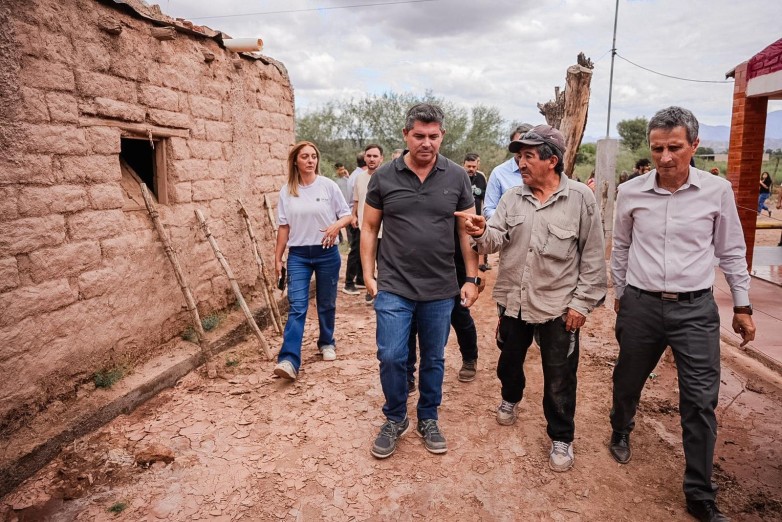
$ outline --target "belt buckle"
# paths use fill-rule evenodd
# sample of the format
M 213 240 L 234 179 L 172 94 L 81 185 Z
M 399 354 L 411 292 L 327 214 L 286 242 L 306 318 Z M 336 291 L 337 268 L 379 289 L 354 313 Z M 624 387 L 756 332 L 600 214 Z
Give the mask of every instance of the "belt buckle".
M 661 296 L 662 300 L 667 301 L 678 301 L 679 294 L 677 293 L 665 292 L 661 292 Z

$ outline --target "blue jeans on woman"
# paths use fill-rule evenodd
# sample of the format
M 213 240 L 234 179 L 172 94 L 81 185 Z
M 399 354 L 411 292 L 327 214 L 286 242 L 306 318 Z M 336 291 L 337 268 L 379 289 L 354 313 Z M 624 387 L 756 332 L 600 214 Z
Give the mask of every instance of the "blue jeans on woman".
M 758 209 L 756 213 L 761 214 L 763 210 L 764 210 L 768 211 L 768 207 L 766 205 L 766 200 L 770 197 L 770 193 L 768 192 L 762 193 L 764 192 L 760 193 L 759 192 Z
M 289 308 L 288 316 L 283 335 L 283 342 L 277 361 L 289 360 L 297 372 L 301 364 L 301 351 L 304 327 L 309 303 L 309 286 L 314 271 L 316 280 L 316 299 L 319 327 L 318 349 L 328 345 L 335 346 L 334 335 L 337 288 L 338 284 L 341 259 L 338 247 L 324 248 L 320 245 L 290 247 L 287 263 L 287 277 Z
M 408 339 L 414 320 L 418 332 L 420 352 L 419 393 L 417 420 L 438 419 L 438 408 L 441 402 L 444 371 L 444 352 L 449 333 L 451 312 L 454 302 L 453 298 L 430 301 L 414 301 L 386 291 L 379 291 L 374 303 L 377 319 L 377 356 L 380 362 L 380 379 L 386 402 L 383 407 L 383 412 L 389 421 L 400 422 L 406 417 L 408 392 L 407 381 Z

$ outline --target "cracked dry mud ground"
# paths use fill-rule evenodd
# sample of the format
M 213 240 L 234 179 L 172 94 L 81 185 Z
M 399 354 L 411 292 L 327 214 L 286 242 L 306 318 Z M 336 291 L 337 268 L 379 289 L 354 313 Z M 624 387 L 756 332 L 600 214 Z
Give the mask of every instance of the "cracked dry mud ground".
M 223 368 L 218 379 L 208 380 L 202 367 L 133 412 L 68 446 L 56 459 L 0 502 L 0 515 L 7 520 L 514 520 L 687 520 L 681 489 L 683 466 L 674 363 L 667 354 L 646 387 L 633 438 L 634 459 L 625 467 L 614 462 L 607 451 L 612 365 L 618 349 L 613 336 L 614 313 L 603 307 L 592 314 L 582 332 L 574 469 L 561 475 L 548 470 L 548 446 L 542 409 L 540 355 L 533 347 L 526 363 L 528 386 L 516 426 L 499 426 L 493 417 L 499 400 L 499 384 L 494 371 L 498 354 L 493 338 L 497 318 L 490 293 L 497 269 L 487 272 L 489 284 L 473 310 L 479 333 L 479 371 L 475 382 L 461 383 L 455 378 L 461 363 L 454 334 L 449 337 L 440 424 L 449 442 L 446 455 L 430 455 L 412 430 L 401 442 L 395 455 L 383 461 L 372 458 L 368 449 L 382 421 L 382 399 L 374 341 L 374 313 L 361 296 L 339 294 L 337 316 L 338 361 L 324 363 L 316 353 L 317 321 L 312 302 L 305 332 L 302 373 L 293 385 L 272 377 L 273 362 L 261 360 L 255 340 L 250 338 L 217 358 Z M 781 398 L 778 376 L 723 345 L 723 382 L 718 413 L 720 429 L 715 460 L 715 479 L 720 486 L 720 506 L 736 520 L 782 520 Z M 152 445 L 161 445 L 173 454 L 173 463 L 157 462 L 146 468 L 134 464 L 136 453 Z M 107 510 L 121 501 L 127 508 L 116 516 Z M 269 328 L 264 334 L 278 348 L 280 338 Z M 416 393 L 409 402 L 408 411 L 414 421 Z

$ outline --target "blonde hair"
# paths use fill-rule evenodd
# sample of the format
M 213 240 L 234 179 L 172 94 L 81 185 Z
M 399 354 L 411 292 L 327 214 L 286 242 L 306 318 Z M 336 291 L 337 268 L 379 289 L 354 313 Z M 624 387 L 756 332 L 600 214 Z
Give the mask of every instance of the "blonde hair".
M 288 178 L 287 183 L 289 196 L 298 197 L 298 187 L 301 183 L 301 177 L 298 169 L 296 160 L 299 153 L 304 147 L 309 146 L 315 150 L 317 158 L 316 174 L 320 175 L 320 163 L 321 155 L 319 150 L 314 143 L 307 141 L 300 141 L 293 146 L 289 153 L 288 160 Z

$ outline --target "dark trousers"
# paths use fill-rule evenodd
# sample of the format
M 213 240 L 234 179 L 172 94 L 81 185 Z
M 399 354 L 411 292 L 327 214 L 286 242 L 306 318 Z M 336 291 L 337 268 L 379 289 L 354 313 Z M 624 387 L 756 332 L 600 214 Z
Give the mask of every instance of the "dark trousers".
M 634 418 L 644 384 L 667 346 L 671 346 L 677 366 L 680 399 L 679 403 L 686 468 L 683 487 L 686 497 L 693 500 L 714 500 L 718 488 L 711 480 L 717 425 L 714 411 L 718 401 L 720 378 L 720 346 L 718 309 L 711 293 L 689 300 L 674 302 L 647 295 L 628 286 L 621 299 L 616 324 L 616 336 L 620 346 L 619 357 L 613 373 L 613 406 L 610 417 L 613 431 L 629 435 L 635 424 Z
M 346 267 L 345 284 L 347 285 L 353 283 L 364 284 L 362 267 L 360 257 L 360 230 L 349 225 L 345 228 L 347 229 L 350 243 L 350 250 L 347 259 Z
M 521 319 L 503 315 L 500 318 L 497 331 L 497 344 L 501 352 L 497 368 L 497 374 L 502 384 L 501 393 L 504 400 L 515 403 L 522 399 L 526 381 L 523 367 L 527 352 L 537 331 L 539 339 L 544 381 L 543 409 L 547 424 L 547 434 L 553 440 L 569 443 L 573 441 L 575 427 L 574 418 L 576 402 L 577 372 L 579 353 L 579 332 L 572 333 L 565 331 L 565 324 L 562 318 L 557 318 L 547 322 L 538 324 L 527 323 Z
M 450 318 L 450 323 L 456 333 L 458 343 L 462 359 L 464 362 L 477 360 L 478 356 L 477 335 L 477 330 L 469 309 L 461 306 L 461 296 L 456 296 Z M 416 338 L 417 330 L 414 323 L 408 338 L 408 348 L 407 379 L 409 383 L 415 380 L 415 375 L 417 355 L 416 350 Z

